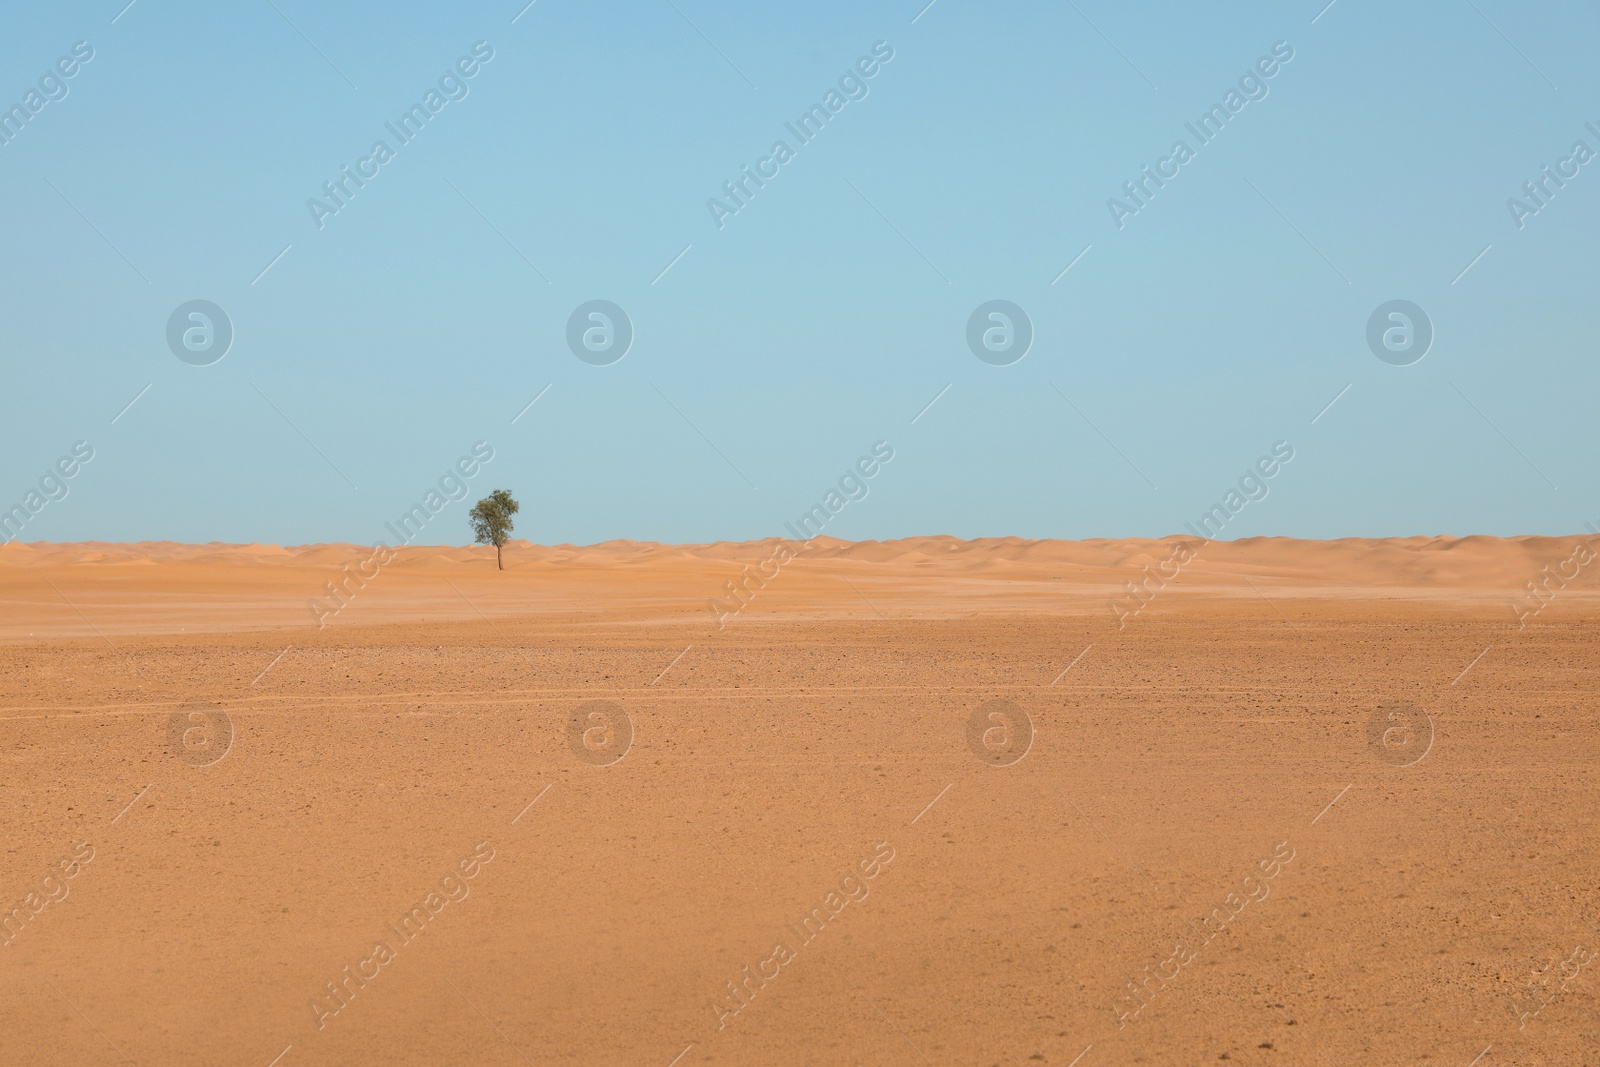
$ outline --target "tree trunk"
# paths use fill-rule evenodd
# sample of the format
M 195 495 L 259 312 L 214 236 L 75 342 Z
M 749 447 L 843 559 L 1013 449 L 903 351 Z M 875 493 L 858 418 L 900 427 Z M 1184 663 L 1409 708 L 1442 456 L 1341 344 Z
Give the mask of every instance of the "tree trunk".
M 503 570 L 503 562 L 501 558 L 501 545 L 497 543 L 496 545 L 497 553 L 497 565 L 498 569 Z

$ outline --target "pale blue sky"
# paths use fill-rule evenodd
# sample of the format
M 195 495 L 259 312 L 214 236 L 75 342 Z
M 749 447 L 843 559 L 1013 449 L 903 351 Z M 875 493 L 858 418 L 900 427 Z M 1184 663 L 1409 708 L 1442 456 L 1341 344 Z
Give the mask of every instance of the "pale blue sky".
M 1591 62 L 1600 9 L 1577 1 L 1524 6 L 1504 0 L 1192 4 L 897 2 L 736 5 L 687 0 L 459 4 L 99 1 L 19 8 L 0 39 L 0 107 L 20 103 L 80 40 L 94 52 L 0 151 L 7 240 L 0 261 L 0 508 L 19 502 L 79 439 L 95 454 L 25 526 L 21 540 L 373 541 L 479 440 L 496 455 L 470 483 L 471 499 L 506 486 L 523 501 L 517 534 L 539 541 L 749 539 L 781 533 L 881 439 L 896 455 L 826 530 L 852 540 L 930 534 L 1083 538 L 1178 533 L 1282 440 L 1296 453 L 1222 536 L 1575 533 L 1600 514 L 1593 420 L 1600 161 L 1584 166 L 1519 230 L 1506 202 L 1583 140 L 1600 152 L 1600 81 Z M 1368 316 L 1393 298 L 1420 304 L 1435 326 L 1431 350 L 1409 367 L 1380 362 L 1365 342 Z M 967 349 L 968 315 L 994 298 L 1020 305 L 1036 333 L 1025 359 L 994 367 Z M 593 298 L 622 306 L 636 334 L 621 361 L 596 367 L 567 348 L 567 318 Z M 221 306 L 235 330 L 225 358 L 195 367 L 168 350 L 168 317 L 196 298 Z M 894 57 L 804 146 L 786 129 L 880 41 Z M 408 145 L 386 130 L 480 42 L 494 53 Z M 1187 129 L 1280 42 L 1294 54 L 1203 147 Z M 706 202 L 782 138 L 795 156 L 720 230 Z M 1182 138 L 1197 153 L 1119 230 L 1106 202 Z M 395 155 L 319 230 L 306 202 L 382 138 Z M 424 541 L 469 541 L 464 502 L 433 521 Z

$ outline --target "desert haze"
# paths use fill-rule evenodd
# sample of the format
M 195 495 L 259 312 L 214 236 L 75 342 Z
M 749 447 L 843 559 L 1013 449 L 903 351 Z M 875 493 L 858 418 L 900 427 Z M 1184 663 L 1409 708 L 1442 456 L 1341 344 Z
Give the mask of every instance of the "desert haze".
M 505 545 L 503 573 L 491 548 L 409 547 L 382 562 L 355 545 L 10 544 L 0 548 L 0 710 L 9 832 L 0 865 L 5 1063 L 301 1065 L 359 1063 L 898 1064 L 1470 1064 L 1490 1046 L 1500 1064 L 1600 1063 L 1600 949 L 1594 555 L 1586 538 L 963 540 L 941 537 L 853 543 L 820 537 L 807 543 Z
M 1553 598 L 1578 604 L 1600 586 L 1586 570 L 1588 538 L 1427 537 L 1309 541 L 1277 537 L 1205 542 L 1189 537 L 1071 541 L 929 537 L 851 543 L 822 536 L 798 544 L 788 539 L 686 546 L 616 540 L 589 546 L 536 546 L 518 539 L 506 544 L 508 575 L 495 575 L 492 547 L 401 547 L 387 563 L 369 546 L 326 544 L 303 546 L 145 543 L 0 544 L 0 576 L 17 608 L 0 621 L 0 638 L 254 630 L 279 627 L 324 629 L 398 622 L 484 621 L 502 614 L 573 619 L 605 613 L 613 623 L 704 622 L 713 630 L 753 619 L 876 617 L 881 610 L 911 618 L 945 618 L 1011 612 L 1082 616 L 1125 630 L 1135 617 L 1190 599 L 1291 596 L 1296 599 L 1450 601 L 1487 609 L 1485 618 L 1515 624 Z M 74 591 L 104 611 L 90 620 Z M 869 600 L 851 581 L 875 587 Z

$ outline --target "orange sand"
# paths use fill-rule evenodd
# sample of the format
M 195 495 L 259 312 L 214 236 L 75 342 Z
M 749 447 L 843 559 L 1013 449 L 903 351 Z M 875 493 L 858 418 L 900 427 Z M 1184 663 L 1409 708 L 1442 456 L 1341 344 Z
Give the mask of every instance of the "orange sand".
M 1141 611 L 1122 585 L 1171 557 L 1176 541 L 921 540 L 812 543 L 733 614 L 724 589 L 777 544 L 508 546 L 504 573 L 486 549 L 406 548 L 319 630 L 307 602 L 372 550 L 359 546 L 12 545 L 0 548 L 0 717 L 7 838 L 0 859 L 0 1063 L 493 1064 L 1074 1063 L 1471 1064 L 1600 1063 L 1597 812 L 1596 563 L 1517 626 L 1524 584 L 1571 557 L 1580 539 L 1253 540 L 1205 545 Z M 996 699 L 1016 707 L 1016 722 L 973 714 Z

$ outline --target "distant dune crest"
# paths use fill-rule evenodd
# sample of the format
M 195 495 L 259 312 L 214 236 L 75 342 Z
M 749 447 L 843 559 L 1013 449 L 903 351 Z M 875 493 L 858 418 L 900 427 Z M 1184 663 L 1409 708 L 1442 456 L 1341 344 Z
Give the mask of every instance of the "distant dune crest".
M 409 545 L 397 548 L 377 580 L 326 625 L 333 628 L 504 618 L 587 618 L 620 625 L 673 620 L 714 633 L 786 619 L 944 619 L 988 615 L 1099 616 L 1120 626 L 1137 614 L 1141 626 L 1199 596 L 1244 607 L 1289 599 L 1428 602 L 1441 609 L 1503 612 L 1505 623 L 1535 625 L 1591 610 L 1600 570 L 1563 568 L 1588 537 L 1424 537 L 1315 541 L 1268 537 L 1215 541 L 1176 536 L 1073 541 L 929 536 L 857 543 L 826 537 L 678 545 L 621 540 L 589 545 L 509 543 L 502 572 L 489 546 Z M 0 618 L 0 640 L 286 629 L 319 632 L 305 606 L 374 549 L 366 544 L 269 545 L 86 542 L 0 545 L 0 578 L 11 610 Z M 734 611 L 708 614 L 705 608 L 781 547 L 793 552 L 781 569 Z M 1560 585 L 1535 586 L 1540 610 L 1531 612 L 1528 586 L 1550 572 L 1562 574 Z M 1197 550 L 1176 575 L 1161 563 L 1185 545 Z M 1130 582 L 1138 587 L 1137 613 L 1128 593 Z

